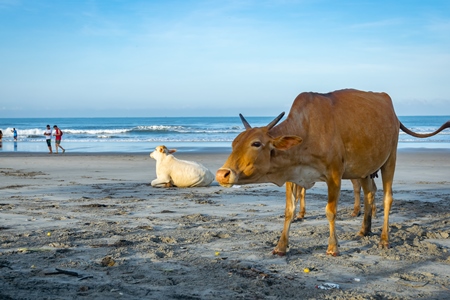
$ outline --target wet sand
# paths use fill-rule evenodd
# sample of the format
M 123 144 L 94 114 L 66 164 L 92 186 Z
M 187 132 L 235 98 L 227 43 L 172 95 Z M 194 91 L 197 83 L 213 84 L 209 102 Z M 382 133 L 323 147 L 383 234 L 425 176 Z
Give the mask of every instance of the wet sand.
M 382 190 L 381 179 L 376 179 L 378 212 L 372 226 L 373 235 L 363 238 L 355 237 L 361 226 L 362 216 L 352 218 L 353 196 L 350 181 L 344 181 L 339 206 L 337 225 L 340 257 L 326 256 L 328 225 L 324 211 L 326 203 L 326 186 L 321 182 L 307 192 L 306 218 L 291 225 L 290 246 L 285 257 L 271 255 L 282 230 L 284 215 L 284 187 L 267 184 L 222 188 L 215 181 L 211 187 L 186 189 L 170 188 L 152 188 L 149 183 L 155 178 L 155 162 L 147 153 L 135 154 L 112 153 L 104 154 L 69 153 L 57 155 L 30 153 L 0 153 L 0 299 L 325 299 L 449 299 L 450 288 L 450 150 L 401 149 L 399 153 L 394 184 L 394 202 L 390 216 L 390 249 L 379 249 L 378 244 L 383 219 L 381 205 Z M 176 152 L 175 157 L 201 162 L 214 172 L 226 159 L 227 153 L 188 153 Z

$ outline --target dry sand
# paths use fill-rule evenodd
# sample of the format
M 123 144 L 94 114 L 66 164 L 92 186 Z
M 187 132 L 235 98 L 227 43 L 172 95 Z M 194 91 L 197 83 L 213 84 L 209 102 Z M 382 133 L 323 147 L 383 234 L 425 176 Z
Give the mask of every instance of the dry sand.
M 322 182 L 307 192 L 307 214 L 305 220 L 291 225 L 290 246 L 285 258 L 271 255 L 281 232 L 284 218 L 284 188 L 270 184 L 252 185 L 226 189 L 215 184 L 207 188 L 179 189 L 152 188 L 149 184 L 155 177 L 155 162 L 145 154 L 73 154 L 57 155 L 13 153 L 0 153 L 0 299 L 294 299 L 449 299 L 450 293 L 450 150 L 401 150 L 399 156 L 394 186 L 394 202 L 390 217 L 391 249 L 385 250 L 377 248 L 382 223 L 381 196 L 381 180 L 377 179 L 378 218 L 373 221 L 373 235 L 359 240 L 356 236 L 363 217 L 352 218 L 353 197 L 350 181 L 343 182 L 337 225 L 341 256 L 335 257 L 326 256 L 328 223 L 324 215 L 326 188 Z M 214 171 L 225 161 L 227 154 L 198 153 L 190 154 L 176 153 L 177 158 L 196 160 Z M 321 289 L 328 283 L 338 284 L 339 288 Z

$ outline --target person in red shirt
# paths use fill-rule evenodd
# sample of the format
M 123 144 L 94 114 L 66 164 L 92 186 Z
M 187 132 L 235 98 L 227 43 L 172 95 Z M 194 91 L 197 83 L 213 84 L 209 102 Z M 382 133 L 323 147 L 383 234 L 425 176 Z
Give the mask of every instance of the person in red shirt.
M 65 149 L 60 145 L 63 133 L 62 132 L 58 127 L 59 126 L 55 125 L 53 127 L 54 131 L 53 135 L 55 136 L 55 153 L 58 154 L 58 147 L 62 149 L 63 153 L 65 153 Z

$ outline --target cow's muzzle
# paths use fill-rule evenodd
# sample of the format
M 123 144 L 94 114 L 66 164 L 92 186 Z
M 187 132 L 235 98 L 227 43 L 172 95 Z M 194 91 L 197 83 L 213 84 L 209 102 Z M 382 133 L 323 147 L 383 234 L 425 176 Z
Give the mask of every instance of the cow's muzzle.
M 236 182 L 236 173 L 230 169 L 226 168 L 221 168 L 217 170 L 216 175 L 216 180 L 221 186 L 228 187 L 232 187 Z

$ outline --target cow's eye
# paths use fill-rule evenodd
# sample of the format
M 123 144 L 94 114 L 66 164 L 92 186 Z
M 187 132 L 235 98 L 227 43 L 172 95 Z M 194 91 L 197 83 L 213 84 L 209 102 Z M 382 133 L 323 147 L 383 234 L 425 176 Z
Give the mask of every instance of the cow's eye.
M 261 142 L 257 141 L 259 142 L 254 142 L 252 143 L 252 147 L 257 147 L 257 148 L 261 147 L 262 143 L 261 145 Z

